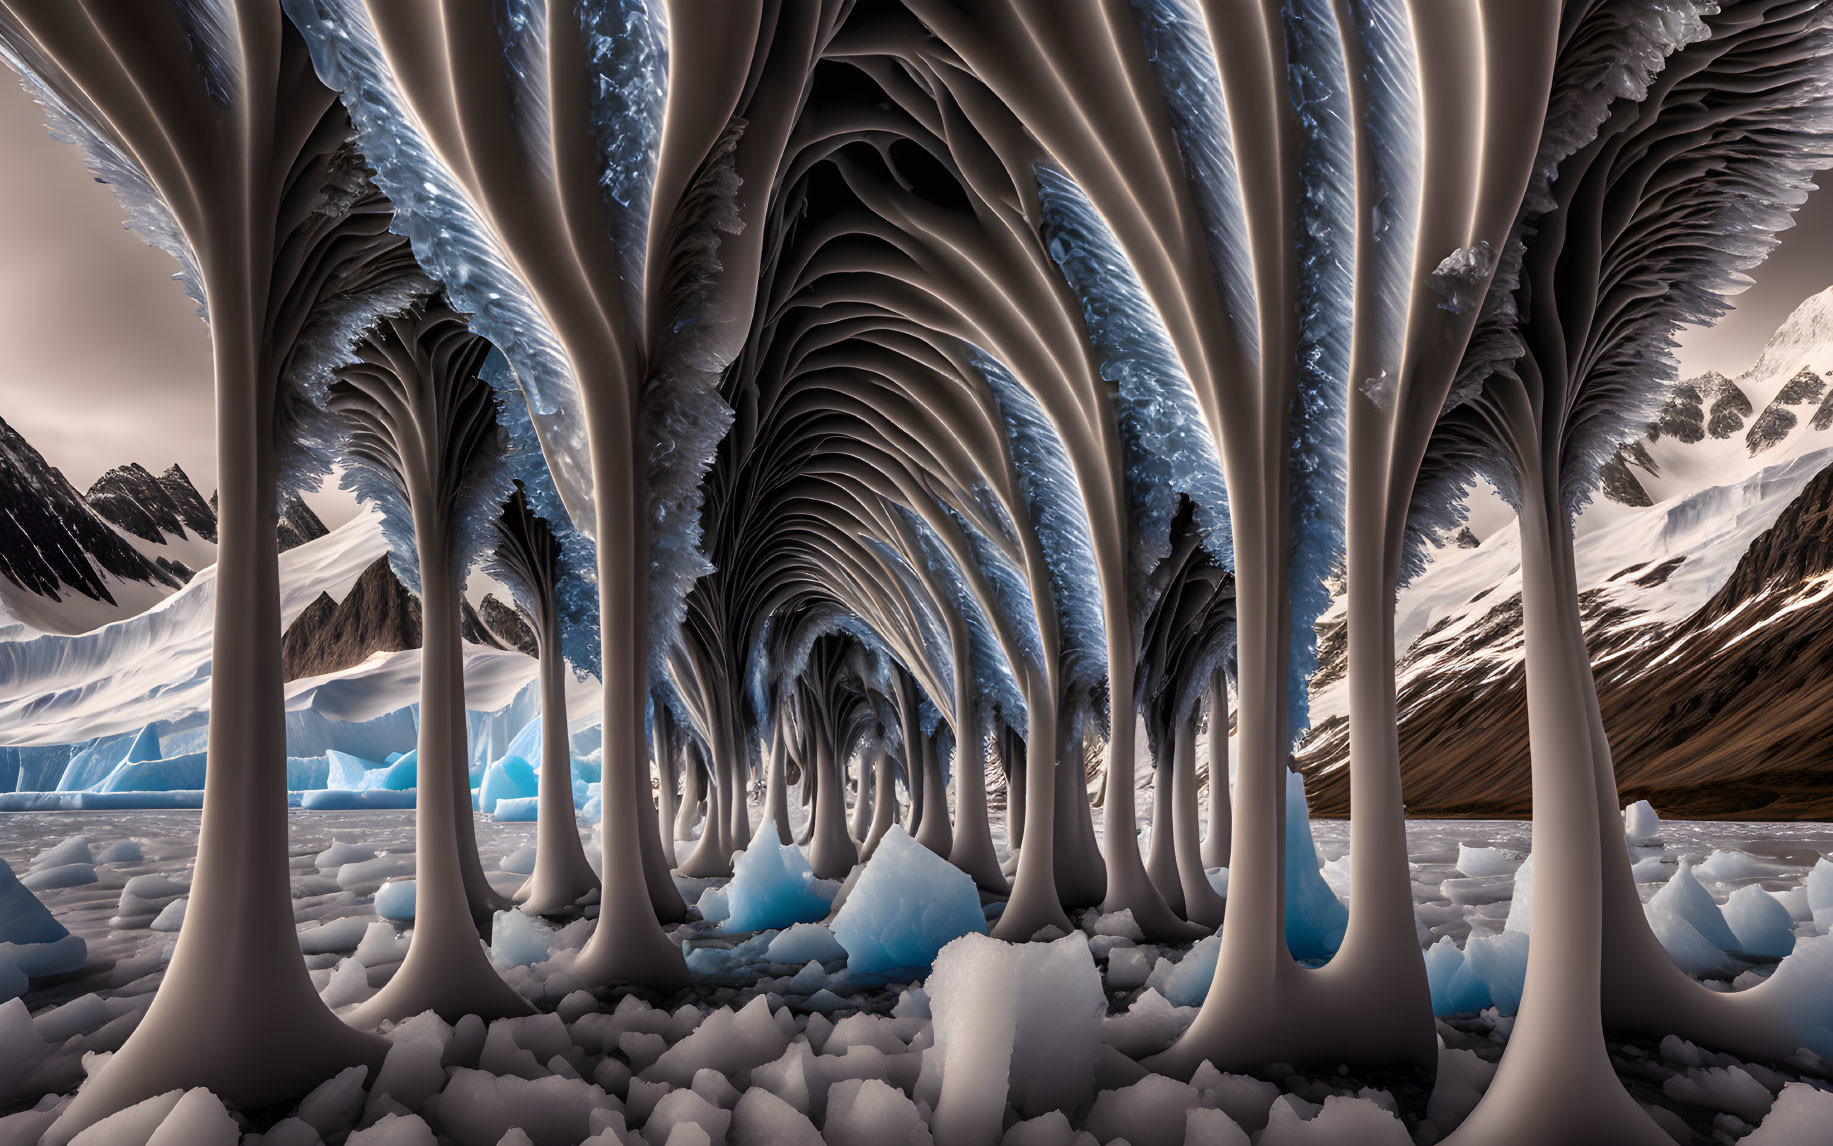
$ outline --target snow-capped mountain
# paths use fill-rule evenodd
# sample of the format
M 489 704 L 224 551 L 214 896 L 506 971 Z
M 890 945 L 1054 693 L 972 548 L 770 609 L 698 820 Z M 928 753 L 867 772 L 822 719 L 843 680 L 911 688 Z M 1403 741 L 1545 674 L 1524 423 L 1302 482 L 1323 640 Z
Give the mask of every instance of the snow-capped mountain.
M 140 613 L 171 594 L 215 561 L 217 534 L 215 494 L 207 502 L 182 468 L 175 464 L 157 476 L 136 462 L 109 469 L 83 494 L 6 422 L 0 419 L 0 632 L 18 625 L 39 632 L 76 634 Z M 295 497 L 280 516 L 276 539 L 282 552 L 328 534 L 328 529 L 306 504 Z
M 156 544 L 193 535 L 213 544 L 216 540 L 216 514 L 176 463 L 157 478 L 138 463 L 132 463 L 109 470 L 91 486 L 85 497 L 97 512 L 134 536 Z
M 99 740 L 111 745 L 153 724 L 167 753 L 202 751 L 209 700 L 215 579 L 215 565 L 201 570 L 192 581 L 142 613 L 75 635 L 31 632 L 20 626 L 0 631 L 0 745 L 12 746 L 19 790 L 55 787 L 72 754 Z M 387 564 L 380 520 L 366 511 L 325 536 L 279 555 L 282 622 L 301 644 L 336 646 L 342 663 L 302 666 L 314 671 L 286 684 L 288 740 L 294 754 L 313 755 L 333 746 L 375 759 L 412 746 L 421 659 L 417 648 L 373 644 L 383 622 L 394 626 L 397 646 L 419 645 L 418 601 L 400 589 Z M 465 702 L 475 715 L 506 713 L 536 674 L 536 661 L 518 651 L 496 647 L 471 613 L 465 630 Z M 569 707 L 578 726 L 594 718 L 601 690 L 569 678 Z M 473 728 L 474 750 L 496 749 Z M 528 717 L 524 713 L 501 724 L 512 734 Z M 5 759 L 0 758 L 0 790 L 5 790 Z
M 15 621 L 50 631 L 80 631 L 130 611 L 146 608 L 181 586 L 195 566 L 157 551 L 158 543 L 146 542 L 155 551 L 149 552 L 102 514 L 4 420 L 0 420 L 0 629 Z
M 1734 380 L 1714 371 L 1684 381 L 1675 391 L 1646 440 L 1631 449 L 1630 469 L 1651 504 L 1746 477 L 1783 459 L 1833 445 L 1833 287 L 1807 298 L 1771 336 L 1755 363 Z M 1615 519 L 1614 513 L 1588 513 L 1580 528 L 1596 528 Z
M 1776 818 L 1833 816 L 1825 785 L 1824 715 L 1833 695 L 1833 559 L 1833 288 L 1807 299 L 1777 330 L 1753 365 L 1733 379 L 1711 372 L 1679 385 L 1649 436 L 1625 450 L 1605 473 L 1604 488 L 1577 521 L 1576 559 L 1583 607 L 1604 715 L 1624 799 L 1649 798 L 1663 814 Z M 1511 520 L 1472 547 L 1448 546 L 1401 596 L 1397 607 L 1402 753 L 1409 812 L 1430 815 L 1514 815 L 1528 811 L 1528 784 L 1518 534 Z M 1322 666 L 1312 688 L 1313 728 L 1299 754 L 1311 779 L 1313 811 L 1340 815 L 1347 807 L 1347 704 L 1341 604 L 1320 623 Z

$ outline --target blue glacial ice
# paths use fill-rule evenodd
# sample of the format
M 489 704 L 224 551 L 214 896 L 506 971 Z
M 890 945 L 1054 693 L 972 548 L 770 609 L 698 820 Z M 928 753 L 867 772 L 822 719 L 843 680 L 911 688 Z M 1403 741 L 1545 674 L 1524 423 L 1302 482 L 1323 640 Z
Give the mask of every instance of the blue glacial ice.
M 1687 923 L 1703 938 L 1721 950 L 1737 950 L 1740 944 L 1712 896 L 1700 883 L 1692 871 L 1693 859 L 1683 857 L 1674 873 L 1667 882 L 1649 901 L 1650 906 L 1671 912 Z
M 71 935 L 27 887 L 22 884 L 4 860 L 0 860 L 0 1003 L 25 993 L 30 979 L 59 974 L 81 969 L 87 957 L 86 943 L 80 937 Z
M 916 842 L 898 825 L 889 828 L 831 925 L 835 935 L 847 952 L 850 972 L 876 974 L 902 967 L 928 967 L 942 948 L 961 935 L 988 931 L 973 878 Z
M 1793 920 L 1788 911 L 1776 897 L 1759 886 L 1752 884 L 1739 888 L 1732 893 L 1722 910 L 1723 916 L 1736 938 L 1740 949 L 1750 955 L 1780 958 L 1789 955 L 1794 948 Z
M 486 812 L 495 812 L 499 800 L 531 798 L 538 795 L 538 782 L 535 768 L 526 757 L 511 753 L 489 764 L 484 770 L 479 791 L 479 809 Z
M 782 844 L 774 823 L 766 821 L 736 862 L 732 881 L 725 887 L 725 930 L 736 932 L 784 928 L 799 923 L 812 923 L 825 918 L 831 909 L 831 897 L 823 895 L 799 846 Z M 708 906 L 702 896 L 703 916 Z
M 1425 959 L 1434 1014 L 1441 1016 L 1475 1012 L 1493 1006 L 1503 1015 L 1512 1015 L 1518 1009 L 1525 977 L 1529 938 L 1525 932 L 1505 931 L 1498 935 L 1474 930 L 1462 951 L 1450 937 L 1443 937 L 1426 952 Z
M 1348 911 L 1323 878 L 1317 850 L 1312 835 L 1302 775 L 1288 771 L 1286 798 L 1286 930 L 1288 947 L 1294 958 L 1318 960 L 1330 958 L 1341 944 L 1348 922 Z
M 397 879 L 382 884 L 375 894 L 374 905 L 376 913 L 384 919 L 400 922 L 410 922 L 415 918 L 416 896 L 415 880 L 409 879 Z

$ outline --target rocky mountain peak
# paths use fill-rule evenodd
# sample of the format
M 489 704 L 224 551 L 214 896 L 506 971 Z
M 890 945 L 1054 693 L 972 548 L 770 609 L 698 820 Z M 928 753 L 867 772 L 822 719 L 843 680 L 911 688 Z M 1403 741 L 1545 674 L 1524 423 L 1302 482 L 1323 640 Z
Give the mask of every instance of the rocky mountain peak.
M 217 524 L 214 512 L 186 473 L 176 462 L 159 476 L 159 482 L 169 496 L 181 522 L 189 529 L 205 540 L 215 544 L 217 537 Z
M 214 541 L 215 518 L 181 469 L 174 465 L 164 477 L 157 477 L 136 462 L 109 469 L 94 482 L 84 497 L 99 514 L 133 536 L 155 544 L 186 538 L 187 529 Z
M 116 600 L 105 582 L 105 575 L 177 588 L 184 578 L 151 562 L 105 521 L 75 488 L 5 421 L 0 419 L 0 573 L 17 587 L 57 602 L 70 590 L 89 598 L 114 604 Z
M 282 639 L 282 663 L 286 681 L 353 668 L 378 651 L 399 651 L 419 648 L 423 640 L 421 600 L 398 579 L 386 555 L 367 567 L 340 601 L 323 592 L 287 627 Z M 483 601 L 482 614 L 461 598 L 460 633 L 464 641 L 489 647 L 520 650 L 534 656 L 534 636 L 513 609 L 488 594 Z
M 1795 373 L 1752 424 L 1746 436 L 1746 445 L 1752 456 L 1780 444 L 1799 423 L 1799 416 L 1791 407 L 1811 406 L 1820 403 L 1826 388 L 1824 378 L 1805 366 Z M 1828 406 L 1829 415 L 1833 417 L 1833 406 Z
M 340 602 L 323 593 L 286 629 L 281 642 L 284 680 L 321 675 L 356 666 L 376 651 L 396 651 L 419 648 L 422 640 L 421 606 L 418 598 L 398 580 L 385 555 L 366 568 Z

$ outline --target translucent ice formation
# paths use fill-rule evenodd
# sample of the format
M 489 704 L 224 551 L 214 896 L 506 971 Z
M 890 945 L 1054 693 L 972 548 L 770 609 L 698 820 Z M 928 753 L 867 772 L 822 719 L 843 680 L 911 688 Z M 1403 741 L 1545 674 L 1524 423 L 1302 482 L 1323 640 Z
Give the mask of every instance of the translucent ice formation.
M 735 863 L 733 881 L 724 889 L 728 915 L 724 921 L 727 931 L 753 931 L 787 927 L 793 924 L 815 922 L 825 917 L 831 909 L 831 900 L 818 892 L 811 868 L 797 845 L 781 843 L 774 823 L 766 821 Z M 708 906 L 703 897 L 702 910 L 704 915 Z
M 881 973 L 897 967 L 928 967 L 945 945 L 965 934 L 987 932 L 977 890 L 971 877 L 918 843 L 897 825 L 887 831 L 832 924 L 832 930 L 848 954 L 848 968 L 854 972 Z

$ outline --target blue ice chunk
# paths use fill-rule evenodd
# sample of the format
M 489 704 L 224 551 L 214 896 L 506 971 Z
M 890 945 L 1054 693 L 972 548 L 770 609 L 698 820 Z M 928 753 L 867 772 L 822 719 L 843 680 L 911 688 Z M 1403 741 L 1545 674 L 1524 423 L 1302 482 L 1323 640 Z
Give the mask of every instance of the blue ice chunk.
M 1735 890 L 1723 908 L 1723 916 L 1738 940 L 1739 949 L 1750 955 L 1781 958 L 1789 955 L 1794 948 L 1793 921 L 1789 912 L 1773 895 L 1753 883 Z
M 1288 948 L 1295 959 L 1326 959 L 1333 955 L 1341 943 L 1348 923 L 1348 909 L 1333 893 L 1321 875 L 1319 857 L 1312 837 L 1302 774 L 1288 771 L 1286 798 L 1286 935 Z
M 289 756 L 287 760 L 287 788 L 294 792 L 326 788 L 329 776 L 329 758 L 324 755 L 310 756 Z
M 732 947 L 709 945 L 695 947 L 686 953 L 686 961 L 690 973 L 697 982 L 723 983 L 730 985 L 755 981 L 755 972 L 746 973 L 747 969 L 766 959 L 766 950 L 773 936 L 765 933 L 756 935 Z
M 1526 933 L 1505 931 L 1499 934 L 1473 934 L 1467 941 L 1464 951 L 1465 962 L 1470 971 L 1486 988 L 1491 1001 L 1502 1015 L 1514 1015 L 1519 1009 L 1525 978 L 1530 940 Z M 1480 1006 L 1466 1009 L 1480 1010 Z
M 393 759 L 381 772 L 380 776 L 376 777 L 372 786 L 392 791 L 408 791 L 417 787 L 417 749 L 400 755 Z
M 803 965 L 813 960 L 823 964 L 845 957 L 846 952 L 830 929 L 817 923 L 797 923 L 777 935 L 768 945 L 767 956 L 770 962 Z
M 385 765 L 392 765 L 402 758 L 406 753 L 397 751 L 389 753 L 385 758 Z
M 369 778 L 371 773 L 379 771 L 384 767 L 362 758 L 336 749 L 329 749 L 326 754 L 328 766 L 326 788 L 351 791 L 362 790 L 372 786 Z
M 415 881 L 410 878 L 385 882 L 376 892 L 374 903 L 376 913 L 384 919 L 400 922 L 410 922 L 415 918 L 416 895 Z
M 203 751 L 168 758 L 124 762 L 92 790 L 99 792 L 160 792 L 203 788 L 207 756 Z
M 479 792 L 479 808 L 487 812 L 494 811 L 498 800 L 538 796 L 538 782 L 534 768 L 527 758 L 511 754 L 491 763 L 485 770 Z
M 133 733 L 100 738 L 70 757 L 56 786 L 58 791 L 82 791 L 93 787 L 107 777 L 124 758 L 134 739 Z
M 69 933 L 33 893 L 21 883 L 5 860 L 0 860 L 0 942 L 25 945 L 55 942 Z
M 1704 888 L 1693 873 L 1693 859 L 1682 858 L 1673 876 L 1650 900 L 1650 904 L 1666 909 L 1685 921 L 1706 940 L 1721 950 L 1738 950 L 1738 940 L 1712 896 Z
M 503 757 L 514 756 L 527 760 L 540 760 L 543 742 L 542 735 L 542 719 L 538 716 L 529 720 L 521 727 L 501 754 Z
M 832 930 L 847 953 L 849 970 L 859 973 L 880 973 L 899 967 L 929 967 L 942 947 L 963 935 L 988 931 L 976 888 L 970 876 L 912 839 L 900 826 L 894 825 L 886 833 L 833 922 Z
M 0 860 L 0 1001 L 24 993 L 28 979 L 73 972 L 82 968 L 87 958 L 86 942 L 80 937 L 71 935 L 34 894 L 18 880 L 4 860 Z
M 538 797 L 525 797 L 503 798 L 496 801 L 492 814 L 495 820 L 500 823 L 518 823 L 535 822 L 538 818 Z
M 704 890 L 695 905 L 704 919 L 709 922 L 718 923 L 725 921 L 730 915 L 727 889 L 723 887 L 712 887 Z
M 737 860 L 732 881 L 725 889 L 729 911 L 724 930 L 736 932 L 774 929 L 824 919 L 831 909 L 831 900 L 812 887 L 814 877 L 807 859 L 795 844 L 783 845 L 773 822 L 766 821 Z
M 1220 951 L 1220 936 L 1212 935 L 1199 940 L 1176 964 L 1169 966 L 1166 973 L 1161 974 L 1159 967 L 1155 967 L 1146 984 L 1177 1006 L 1198 1006 L 1203 1002 L 1211 986 Z
M 161 759 L 164 755 L 160 747 L 160 742 L 155 723 L 149 723 L 138 734 L 123 760 L 124 763 L 135 763 Z
M 1464 966 L 1463 954 L 1450 936 L 1443 936 L 1426 951 L 1424 957 L 1433 1012 L 1437 1017 L 1459 1013 L 1451 1004 L 1451 985 L 1456 975 Z
M 1700 978 L 1728 978 L 1735 974 L 1735 967 L 1722 948 L 1702 935 L 1699 930 L 1669 907 L 1651 901 L 1643 906 L 1651 930 L 1675 965 L 1688 974 Z
M 1476 973 L 1460 951 L 1458 955 L 1459 962 L 1446 987 L 1446 1014 L 1475 1013 L 1494 1005 L 1488 986 Z

